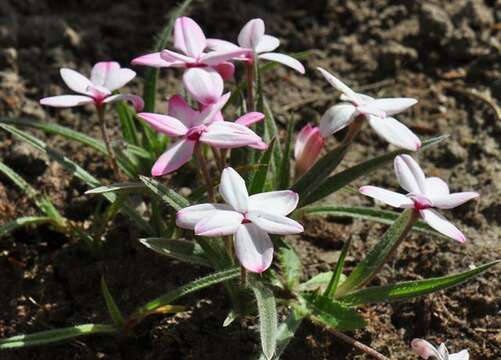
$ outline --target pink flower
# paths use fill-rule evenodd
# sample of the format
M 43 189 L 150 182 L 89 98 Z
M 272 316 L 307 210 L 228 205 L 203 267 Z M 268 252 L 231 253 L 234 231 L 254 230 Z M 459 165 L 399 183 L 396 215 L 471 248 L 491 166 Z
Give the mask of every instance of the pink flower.
M 414 353 L 415 353 L 424 359 L 428 359 L 431 357 L 437 360 L 469 360 L 469 353 L 466 349 L 454 354 L 450 354 L 444 344 L 440 344 L 439 349 L 435 348 L 432 344 L 427 341 L 423 339 L 413 339 L 411 343 L 411 347 Z
M 320 131 L 324 137 L 331 135 L 349 125 L 359 116 L 364 116 L 377 134 L 393 145 L 406 149 L 412 150 L 416 150 L 420 148 L 421 142 L 417 136 L 410 130 L 396 119 L 390 116 L 401 112 L 417 103 L 417 100 L 412 98 L 387 98 L 375 99 L 367 95 L 356 93 L 345 84 L 328 72 L 321 68 L 317 68 L 331 85 L 342 93 L 341 99 L 347 102 L 332 106 L 323 116 L 320 123 Z
M 204 33 L 198 24 L 192 19 L 188 17 L 180 17 L 176 19 L 174 30 L 174 47 L 180 51 L 181 53 L 166 49 L 161 52 L 152 53 L 138 57 L 132 60 L 132 64 L 137 65 L 143 65 L 155 67 L 178 67 L 187 69 L 199 67 L 210 67 L 218 71 L 225 80 L 232 78 L 234 71 L 234 66 L 228 60 L 241 55 L 246 52 L 239 49 L 235 49 L 218 51 L 204 52 L 207 46 L 207 40 Z
M 405 208 L 413 208 L 417 210 L 424 221 L 431 227 L 439 232 L 460 242 L 464 242 L 466 238 L 463 233 L 436 211 L 432 208 L 450 209 L 458 206 L 480 195 L 475 192 L 468 192 L 450 193 L 448 185 L 441 179 L 437 177 L 430 177 L 426 178 L 423 171 L 414 159 L 408 155 L 402 155 L 395 158 L 394 165 L 396 175 L 401 187 L 409 193 L 405 195 L 373 186 L 364 186 L 359 189 L 361 193 L 394 207 Z
M 222 173 L 219 192 L 227 204 L 201 204 L 188 207 L 181 210 L 177 213 L 177 225 L 182 228 L 194 230 L 196 235 L 214 237 L 234 234 L 234 242 L 236 254 L 240 262 L 247 270 L 258 273 L 265 271 L 271 264 L 273 256 L 273 246 L 269 234 L 297 234 L 303 232 L 303 226 L 286 216 L 296 208 L 299 198 L 297 193 L 288 190 L 262 193 L 249 196 L 247 190 L 245 182 L 239 174 L 229 166 Z
M 123 100 L 131 102 L 137 111 L 141 110 L 144 104 L 142 99 L 138 96 L 126 94 L 111 95 L 113 91 L 122 87 L 135 77 L 136 73 L 132 69 L 123 68 L 116 62 L 107 61 L 96 63 L 92 69 L 90 79 L 75 71 L 67 68 L 60 69 L 61 76 L 68 87 L 72 90 L 83 95 L 63 95 L 43 98 L 39 101 L 43 105 L 58 107 L 73 107 L 93 103 L 99 106 L 119 100 Z
M 160 157 L 152 167 L 152 176 L 160 176 L 176 170 L 191 159 L 196 144 L 200 142 L 219 148 L 233 148 L 245 146 L 259 146 L 262 142 L 260 137 L 244 125 L 225 121 L 213 121 L 215 115 L 228 101 L 230 94 L 228 93 L 219 99 L 217 103 L 207 106 L 203 111 L 196 111 L 189 107 L 182 97 L 175 95 L 169 101 L 169 115 L 164 115 L 153 113 L 139 113 L 138 116 L 144 120 L 157 131 L 166 135 L 180 138 L 171 145 Z
M 297 60 L 287 55 L 273 52 L 280 44 L 279 39 L 273 36 L 265 34 L 265 25 L 262 19 L 257 18 L 251 20 L 243 27 L 238 36 L 238 46 L 228 41 L 216 39 L 208 39 L 207 42 L 209 47 L 217 51 L 229 51 L 245 50 L 244 54 L 236 59 L 251 62 L 256 58 L 273 61 L 286 65 L 303 74 L 305 73 L 304 66 Z
M 295 145 L 294 152 L 296 163 L 296 175 L 299 175 L 303 174 L 314 165 L 324 145 L 324 140 L 321 135 L 318 127 L 313 127 L 309 124 L 308 124 L 302 128 L 298 134 Z

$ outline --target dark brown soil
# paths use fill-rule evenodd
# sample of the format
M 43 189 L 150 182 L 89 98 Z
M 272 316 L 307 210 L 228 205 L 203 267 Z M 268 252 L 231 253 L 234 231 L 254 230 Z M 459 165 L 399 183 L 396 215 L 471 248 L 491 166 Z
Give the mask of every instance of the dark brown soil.
M 269 32 L 281 37 L 285 52 L 310 50 L 305 77 L 279 67 L 264 78 L 272 107 L 280 122 L 292 113 L 300 124 L 317 121 L 325 109 L 335 101 L 334 92 L 315 70 L 316 65 L 331 69 L 355 88 L 377 96 L 413 96 L 421 100 L 414 110 L 398 116 L 423 138 L 449 133 L 448 141 L 418 156 L 426 172 L 447 179 L 454 191 L 476 189 L 483 196 L 447 214 L 469 237 L 465 245 L 421 235 L 411 236 L 374 284 L 444 275 L 501 257 L 501 142 L 501 122 L 498 102 L 501 91 L 500 46 L 501 4 L 497 1 L 393 1 L 389 0 L 339 1 L 201 1 L 193 7 L 192 15 L 211 36 L 234 40 L 241 26 L 250 18 L 263 17 Z M 118 218 L 108 235 L 100 259 L 90 256 L 83 245 L 43 227 L 22 230 L 0 241 L 0 337 L 84 323 L 109 321 L 98 281 L 103 272 L 121 309 L 126 313 L 150 299 L 206 273 L 205 269 L 188 266 L 156 255 L 137 243 L 141 234 L 129 226 L 127 219 Z M 90 109 L 53 110 L 40 108 L 40 97 L 66 92 L 57 70 L 63 66 L 87 72 L 95 61 L 113 58 L 125 66 L 135 56 L 147 52 L 157 31 L 165 24 L 172 1 L 67 1 L 1 0 L 0 5 L 0 116 L 23 116 L 55 122 L 97 136 L 96 120 Z M 251 318 L 223 329 L 222 324 L 231 306 L 222 289 L 213 288 L 182 300 L 190 310 L 175 316 L 153 317 L 140 326 L 138 338 L 125 340 L 106 337 L 91 337 L 55 346 L 0 352 L 0 359 L 252 359 L 259 349 L 256 324 Z M 413 301 L 367 307 L 360 309 L 370 326 L 352 335 L 394 359 L 414 359 L 408 348 L 411 338 L 424 337 L 435 343 L 445 341 L 452 352 L 469 347 L 472 359 L 501 359 L 501 290 L 498 268 L 463 286 Z M 27 178 L 35 187 L 48 193 L 65 216 L 80 222 L 92 213 L 97 200 L 83 195 L 87 187 L 67 175 L 62 168 L 5 134 L 0 132 L 0 159 Z M 319 218 L 306 220 L 306 233 L 291 240 L 304 259 L 305 277 L 332 268 L 344 240 L 354 239 L 347 266 L 351 268 L 387 227 L 366 222 Z M 313 324 L 304 324 L 285 354 L 284 359 L 368 359 Z M 0 178 L 0 223 L 38 212 L 7 179 Z M 36 133 L 102 179 L 110 178 L 103 158 L 61 138 Z M 366 127 L 342 166 L 346 167 L 386 150 L 389 146 Z M 162 71 L 158 110 L 164 109 L 164 99 L 180 89 L 179 74 L 172 70 Z M 389 166 L 354 184 L 369 183 L 397 187 Z M 328 201 L 332 204 L 370 204 L 367 199 L 341 191 Z M 140 79 L 136 80 L 130 90 L 140 94 Z

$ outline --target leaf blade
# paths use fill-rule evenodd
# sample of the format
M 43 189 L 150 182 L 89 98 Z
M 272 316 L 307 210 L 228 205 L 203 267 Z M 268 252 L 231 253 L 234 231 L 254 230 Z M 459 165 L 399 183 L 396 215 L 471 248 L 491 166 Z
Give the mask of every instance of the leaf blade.
M 278 326 L 276 304 L 275 298 L 271 290 L 261 285 L 254 285 L 252 287 L 257 303 L 259 318 L 261 344 L 263 353 L 268 360 L 272 358 L 275 352 L 276 348 L 277 330 Z

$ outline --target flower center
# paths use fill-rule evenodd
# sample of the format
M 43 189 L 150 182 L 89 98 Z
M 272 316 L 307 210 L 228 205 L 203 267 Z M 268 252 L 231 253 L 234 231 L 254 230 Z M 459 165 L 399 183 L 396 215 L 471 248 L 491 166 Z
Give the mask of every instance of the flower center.
M 196 63 L 186 63 L 185 66 L 187 68 L 201 68 L 209 66 L 203 63 L 198 63 L 198 62 Z
M 186 136 L 188 140 L 194 141 L 198 141 L 202 134 L 206 129 L 205 125 L 200 125 L 202 126 L 199 126 L 189 129 L 187 134 Z
M 418 210 L 422 210 L 427 209 L 432 207 L 432 204 L 430 200 L 423 196 L 417 195 L 413 196 L 410 198 L 413 200 L 415 209 Z
M 252 223 L 249 219 L 245 218 L 244 218 L 241 223 L 244 224 Z

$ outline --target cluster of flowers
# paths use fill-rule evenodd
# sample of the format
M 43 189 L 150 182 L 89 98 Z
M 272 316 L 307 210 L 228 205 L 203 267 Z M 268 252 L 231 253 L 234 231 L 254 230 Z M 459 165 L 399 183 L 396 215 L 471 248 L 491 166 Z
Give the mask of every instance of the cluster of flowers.
M 135 77 L 135 72 L 110 61 L 97 63 L 92 69 L 90 79 L 71 69 L 60 69 L 61 76 L 69 88 L 81 95 L 62 95 L 42 99 L 41 104 L 58 107 L 70 107 L 92 103 L 101 110 L 106 104 L 120 100 L 132 102 L 138 116 L 157 131 L 176 140 L 158 159 L 151 170 L 152 176 L 161 176 L 177 170 L 190 160 L 201 144 L 206 144 L 216 149 L 230 149 L 246 146 L 263 151 L 268 145 L 251 129 L 252 125 L 264 119 L 263 113 L 251 111 L 232 121 L 225 120 L 221 111 L 230 98 L 230 93 L 224 93 L 224 82 L 233 77 L 236 63 L 242 63 L 249 69 L 258 59 L 281 63 L 303 74 L 305 70 L 301 63 L 288 55 L 272 52 L 281 44 L 276 37 L 266 34 L 264 22 L 260 19 L 249 20 L 238 35 L 238 44 L 218 39 L 208 39 L 198 24 L 189 17 L 181 17 L 176 20 L 174 28 L 174 51 L 168 49 L 136 58 L 131 64 L 155 67 L 170 67 L 183 69 L 183 85 L 196 107 L 191 107 L 188 100 L 179 95 L 172 96 L 168 101 L 168 114 L 142 112 L 143 100 L 135 95 L 113 93 Z M 265 271 L 271 264 L 273 257 L 273 245 L 269 234 L 296 234 L 303 231 L 302 225 L 286 216 L 297 208 L 298 194 L 290 190 L 261 193 L 249 196 L 244 179 L 233 169 L 227 166 L 222 172 L 219 192 L 225 204 L 211 203 L 194 205 L 179 211 L 177 215 L 177 226 L 190 229 L 200 236 L 221 236 L 234 235 L 235 254 L 244 268 L 257 273 Z M 421 140 L 408 128 L 392 116 L 409 108 L 418 102 L 412 98 L 375 98 L 357 93 L 326 70 L 318 68 L 322 75 L 341 95 L 342 102 L 329 108 L 322 117 L 318 127 L 307 124 L 298 134 L 295 146 L 296 176 L 301 176 L 311 168 L 323 150 L 327 137 L 356 122 L 367 120 L 376 133 L 391 144 L 410 151 L 419 150 Z M 360 187 L 361 193 L 395 207 L 412 208 L 433 228 L 445 235 L 462 242 L 466 239 L 461 231 L 432 208 L 450 209 L 478 196 L 475 192 L 450 193 L 448 185 L 438 177 L 426 177 L 417 162 L 409 154 L 395 157 L 394 166 L 396 175 L 401 187 L 407 191 L 405 195 L 373 186 Z M 412 345 L 415 351 L 425 359 L 431 356 L 441 359 L 468 359 L 466 351 L 449 356 L 444 346 L 436 349 L 424 340 L 415 340 Z

